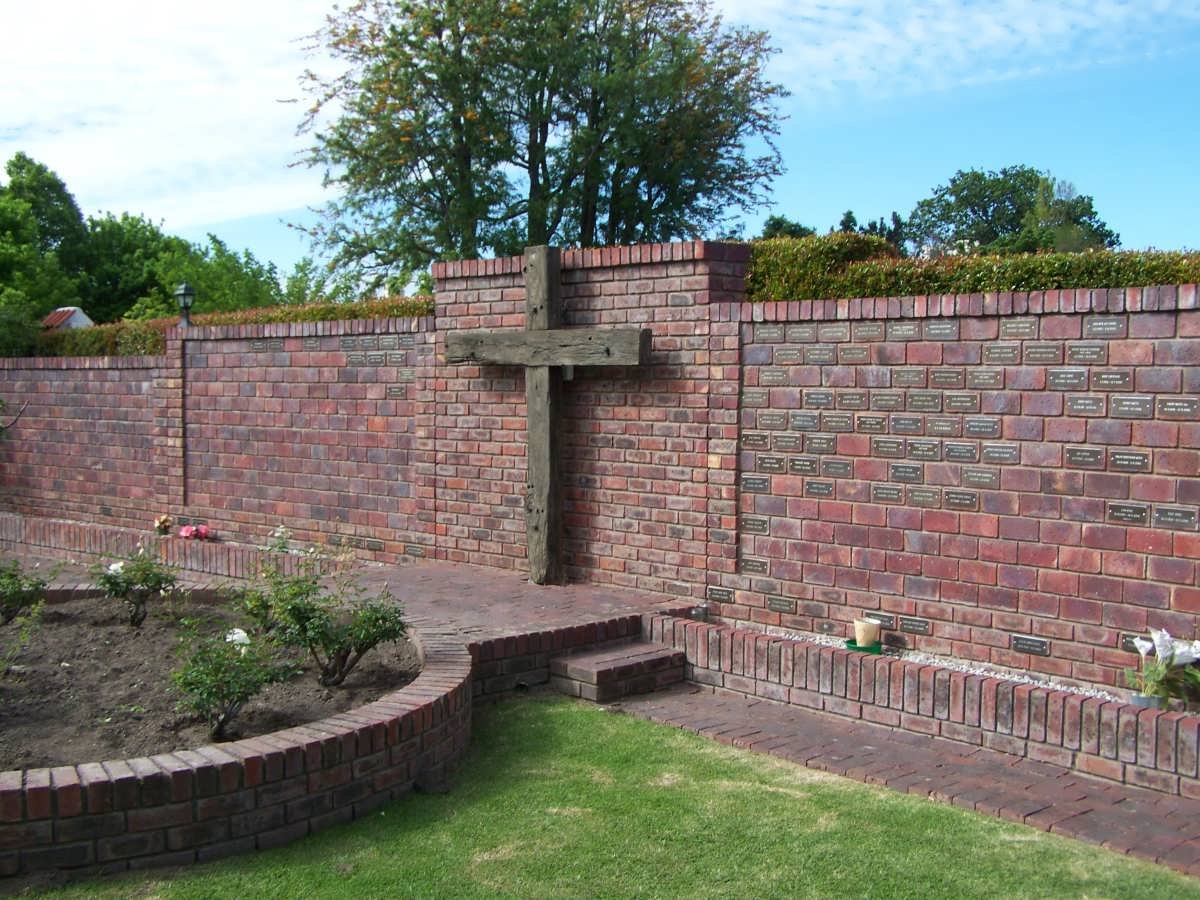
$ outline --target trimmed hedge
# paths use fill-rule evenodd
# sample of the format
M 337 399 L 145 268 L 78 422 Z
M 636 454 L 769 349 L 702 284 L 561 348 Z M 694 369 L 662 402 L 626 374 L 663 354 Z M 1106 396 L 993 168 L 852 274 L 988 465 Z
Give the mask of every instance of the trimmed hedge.
M 798 239 L 776 239 L 753 243 L 747 282 L 748 298 L 757 301 L 884 297 L 955 293 L 1048 290 L 1066 288 L 1111 288 L 1200 282 L 1200 252 L 1090 251 L 1075 253 L 1046 253 L 994 256 L 958 256 L 933 259 L 899 259 L 890 245 L 869 256 L 860 255 L 871 249 L 865 244 L 846 242 L 846 238 L 866 238 L 870 236 L 832 234 Z
M 418 317 L 431 314 L 433 310 L 433 301 L 427 297 L 410 298 L 395 297 L 344 303 L 322 303 L 299 306 L 260 307 L 234 311 L 213 312 L 194 316 L 191 323 L 196 326 L 215 326 L 328 321 L 357 319 Z M 176 317 L 141 321 L 123 321 L 91 327 L 43 333 L 38 340 L 38 356 L 104 356 L 155 355 L 165 352 L 165 331 L 179 322 Z

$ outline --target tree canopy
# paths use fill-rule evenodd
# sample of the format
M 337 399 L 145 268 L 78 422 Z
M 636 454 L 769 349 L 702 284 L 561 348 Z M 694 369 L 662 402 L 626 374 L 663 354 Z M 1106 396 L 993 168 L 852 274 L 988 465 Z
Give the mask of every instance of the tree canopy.
M 777 134 L 774 103 L 785 91 L 765 78 L 764 67 L 772 51 L 765 33 L 723 26 L 704 0 L 536 0 L 518 5 L 502 0 L 364 0 L 332 16 L 317 38 L 345 68 L 334 79 L 308 75 L 314 103 L 300 128 L 314 138 L 306 162 L 324 170 L 325 183 L 340 190 L 312 234 L 316 242 L 332 250 L 335 264 L 380 285 L 422 270 L 431 260 L 517 252 L 522 245 L 555 242 L 585 246 L 663 240 L 706 233 L 723 225 L 736 209 L 759 206 L 782 163 L 771 139 Z

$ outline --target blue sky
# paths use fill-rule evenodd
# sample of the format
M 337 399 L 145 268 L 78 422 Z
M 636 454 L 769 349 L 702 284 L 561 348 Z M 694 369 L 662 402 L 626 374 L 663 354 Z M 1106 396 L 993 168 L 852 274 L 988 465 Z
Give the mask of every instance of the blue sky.
M 728 22 L 767 29 L 782 52 L 772 62 L 771 75 L 790 89 L 779 143 L 788 173 L 775 183 L 772 208 L 745 217 L 749 235 L 771 211 L 826 230 L 851 208 L 861 220 L 908 210 L 959 169 L 1025 164 L 1050 171 L 1095 198 L 1097 210 L 1129 248 L 1200 248 L 1200 3 L 1195 0 L 938 0 L 908 4 L 892 0 L 719 0 Z M 193 240 L 211 231 L 236 248 L 244 247 L 287 270 L 308 248 L 302 237 L 282 223 L 308 220 L 307 207 L 321 203 L 320 173 L 291 165 L 303 142 L 293 134 L 302 111 L 298 77 L 307 65 L 329 73 L 328 60 L 305 54 L 302 36 L 317 28 L 331 4 L 314 0 L 215 1 L 195 5 L 121 0 L 108 4 L 72 3 L 23 8 L 0 64 L 0 160 L 21 149 L 57 170 L 88 214 L 108 210 L 140 213 Z

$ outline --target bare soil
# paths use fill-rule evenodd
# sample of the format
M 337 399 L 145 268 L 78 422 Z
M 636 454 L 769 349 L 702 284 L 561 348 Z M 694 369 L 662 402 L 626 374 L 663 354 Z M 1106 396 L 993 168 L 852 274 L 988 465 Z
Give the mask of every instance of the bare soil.
M 183 663 L 179 653 L 179 620 L 185 617 L 202 622 L 202 630 L 220 634 L 232 627 L 248 627 L 239 611 L 228 604 L 181 598 L 154 606 L 141 629 L 131 628 L 120 604 L 100 599 L 80 599 L 46 605 L 40 628 L 0 683 L 0 771 L 144 756 L 212 743 L 206 724 L 176 709 L 179 697 L 169 673 Z M 313 662 L 296 650 L 292 656 L 306 671 L 288 682 L 271 685 L 246 705 L 226 732 L 229 740 L 266 733 L 315 720 L 360 706 L 409 683 L 420 671 L 419 655 L 409 642 L 381 645 L 364 658 L 341 686 L 329 689 L 318 685 Z M 13 638 L 13 624 L 0 628 L 0 650 Z

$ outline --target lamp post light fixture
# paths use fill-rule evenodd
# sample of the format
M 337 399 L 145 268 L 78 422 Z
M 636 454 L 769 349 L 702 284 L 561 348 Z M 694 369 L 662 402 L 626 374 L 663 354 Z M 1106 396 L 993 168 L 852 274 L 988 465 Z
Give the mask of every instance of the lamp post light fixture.
M 195 297 L 195 290 L 186 282 L 179 285 L 174 294 L 180 310 L 180 327 L 186 327 L 190 326 L 190 308 L 192 307 Z

